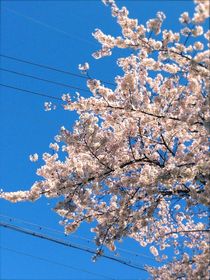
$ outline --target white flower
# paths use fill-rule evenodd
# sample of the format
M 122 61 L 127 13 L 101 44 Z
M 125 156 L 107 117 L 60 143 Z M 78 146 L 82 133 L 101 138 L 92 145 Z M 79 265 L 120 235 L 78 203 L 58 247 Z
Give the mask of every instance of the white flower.
M 54 110 L 56 109 L 56 105 L 53 105 L 52 102 L 45 102 L 44 105 L 45 111 L 49 111 Z
M 180 208 L 180 204 L 179 206 L 178 204 L 174 206 L 175 210 L 179 210 Z
M 182 13 L 179 19 L 180 22 L 183 23 L 188 24 L 190 22 L 190 18 L 188 12 L 183 12 L 185 13 Z
M 50 143 L 49 147 L 55 151 L 58 151 L 59 149 L 59 145 L 56 143 Z
M 201 42 L 195 42 L 194 45 L 194 49 L 197 50 L 203 50 L 204 46 Z
M 158 11 L 156 15 L 159 20 L 162 21 L 165 19 L 166 19 L 166 15 L 161 11 Z
M 209 42 L 210 38 L 210 30 L 208 30 L 204 35 L 204 36 Z
M 152 246 L 150 247 L 150 251 L 156 258 L 159 254 L 157 249 L 155 248 L 157 247 Z
M 82 71 L 82 72 L 86 71 L 85 72 L 89 69 L 89 64 L 87 62 L 83 64 L 79 64 L 78 68 L 80 68 L 78 69 Z
M 192 34 L 195 36 L 201 36 L 203 33 L 203 27 L 199 25 L 200 26 L 196 26 L 192 31 Z
M 38 154 L 36 153 L 34 154 L 29 156 L 30 161 L 32 162 L 36 162 L 38 159 Z
M 52 103 L 50 102 L 45 102 L 44 105 L 45 111 L 51 111 L 51 109 Z
M 102 2 L 106 5 L 111 5 L 111 6 L 115 4 L 115 1 L 113 0 L 102 0 Z
M 69 94 L 63 94 L 62 96 L 62 100 L 65 101 L 70 102 L 71 100 L 71 98 Z

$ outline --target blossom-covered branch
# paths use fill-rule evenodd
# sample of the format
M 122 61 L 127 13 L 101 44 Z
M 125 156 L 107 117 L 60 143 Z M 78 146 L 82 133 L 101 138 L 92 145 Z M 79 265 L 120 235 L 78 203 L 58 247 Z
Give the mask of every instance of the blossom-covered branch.
M 84 222 L 94 223 L 92 230 L 96 235 L 95 240 L 98 249 L 95 257 L 100 257 L 105 247 L 116 251 L 117 243 L 125 237 L 133 238 L 143 247 L 149 246 L 151 252 L 162 265 L 158 268 L 146 267 L 154 279 L 208 279 L 209 234 L 208 221 L 208 208 L 210 199 L 209 148 L 210 117 L 209 106 L 209 47 L 210 31 L 205 30 L 205 21 L 209 16 L 209 2 L 204 0 L 195 0 L 195 11 L 191 17 L 188 12 L 183 12 L 180 17 L 181 29 L 177 31 L 164 29 L 165 13 L 157 12 L 156 17 L 147 21 L 145 25 L 139 24 L 137 19 L 131 19 L 126 7 L 119 8 L 114 0 L 102 0 L 106 5 L 110 6 L 112 14 L 116 19 L 121 28 L 122 34 L 117 37 L 104 34 L 99 28 L 92 34 L 102 47 L 92 55 L 97 59 L 111 55 L 117 48 L 130 50 L 130 55 L 118 59 L 117 64 L 124 74 L 115 76 L 115 84 L 110 88 L 103 85 L 101 81 L 91 78 L 86 82 L 92 96 L 84 97 L 78 95 L 74 102 L 68 94 L 63 96 L 65 110 L 77 111 L 79 118 L 71 131 L 63 127 L 56 138 L 56 143 L 51 143 L 52 154 L 44 153 L 43 158 L 45 164 L 36 171 L 43 179 L 35 183 L 29 191 L 9 192 L 1 192 L 0 197 L 13 202 L 29 200 L 33 201 L 44 195 L 49 198 L 61 197 L 54 209 L 62 218 L 61 222 L 64 226 L 67 234 L 73 232 Z M 90 64 L 79 65 L 80 70 L 86 74 Z M 60 145 L 66 156 L 63 160 L 59 159 L 59 149 Z M 33 161 L 38 160 L 38 154 L 29 157 Z M 171 259 L 172 249 L 174 254 Z

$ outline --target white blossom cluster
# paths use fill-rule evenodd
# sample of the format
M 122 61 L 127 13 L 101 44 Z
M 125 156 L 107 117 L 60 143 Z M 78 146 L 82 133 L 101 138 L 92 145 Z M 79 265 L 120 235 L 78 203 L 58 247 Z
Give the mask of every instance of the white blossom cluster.
M 79 64 L 79 68 L 78 66 L 79 70 L 81 70 L 82 73 L 86 73 L 87 71 L 88 69 L 89 71 L 89 65 L 87 62 L 83 64 Z
M 34 154 L 29 156 L 30 161 L 35 162 L 38 160 L 38 154 L 36 153 Z
M 117 64 L 122 70 L 123 74 L 115 78 L 116 86 L 109 88 L 96 79 L 89 79 L 86 84 L 93 96 L 84 98 L 78 94 L 76 100 L 71 100 L 70 95 L 63 95 L 64 109 L 71 111 L 76 110 L 79 115 L 72 132 L 62 126 L 55 143 L 50 144 L 54 154 L 45 153 L 42 159 L 46 162 L 36 173 L 43 178 L 40 182 L 36 182 L 28 192 L 1 192 L 0 197 L 13 202 L 28 200 L 33 201 L 43 195 L 49 198 L 60 197 L 60 201 L 53 209 L 63 218 L 62 223 L 67 234 L 73 232 L 84 222 L 94 223 L 92 230 L 96 235 L 95 240 L 100 255 L 104 245 L 114 252 L 119 241 L 126 237 L 134 238 L 142 247 L 148 247 L 151 253 L 160 263 L 160 268 L 147 267 L 153 278 L 162 280 L 173 279 L 208 279 L 209 231 L 207 219 L 210 200 L 209 165 L 209 127 L 210 122 L 209 99 L 209 42 L 210 32 L 204 29 L 205 20 L 209 17 L 209 1 L 195 0 L 195 11 L 191 18 L 188 12 L 181 13 L 179 20 L 183 27 L 177 32 L 164 29 L 165 14 L 158 12 L 155 18 L 147 21 L 146 25 L 138 24 L 138 20 L 129 18 L 129 11 L 124 7 L 119 9 L 114 0 L 103 0 L 105 4 L 111 7 L 112 15 L 116 19 L 122 30 L 122 34 L 118 37 L 107 35 L 97 28 L 93 35 L 103 47 L 92 55 L 97 59 L 111 54 L 114 48 L 131 49 L 131 54 L 117 60 Z M 65 159 L 61 160 L 58 155 L 59 147 L 66 154 Z M 88 71 L 89 64 L 79 65 L 80 71 Z M 32 161 L 36 160 L 36 155 L 29 157 Z M 174 253 L 174 258 L 170 258 L 172 248 Z

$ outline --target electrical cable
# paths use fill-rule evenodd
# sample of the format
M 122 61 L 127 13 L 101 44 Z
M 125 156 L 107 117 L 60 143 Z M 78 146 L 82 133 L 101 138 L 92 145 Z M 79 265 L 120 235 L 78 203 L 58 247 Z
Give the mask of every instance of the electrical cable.
M 32 223 L 28 221 L 17 218 L 16 218 L 9 216 L 1 214 L 0 213 L 0 217 L 3 217 L 9 219 L 10 223 L 13 219 L 14 223 L 16 221 L 27 225 L 36 227 L 41 230 L 43 229 L 49 231 L 53 232 L 54 233 L 62 235 L 67 236 L 64 232 L 65 231 L 58 230 L 44 226 L 36 224 L 37 223 Z M 89 244 L 92 240 L 89 239 L 75 234 L 73 233 L 72 232 L 71 236 L 87 241 Z
M 76 249 L 87 252 L 88 253 L 96 255 L 96 253 L 93 249 L 87 248 L 70 243 L 59 239 L 53 238 L 49 236 L 45 235 L 23 228 L 12 225 L 10 225 L 6 223 L 0 222 L 0 226 L 11 230 L 19 232 L 36 237 L 56 243 L 64 246 Z M 143 271 L 147 271 L 144 268 L 137 265 L 133 264 L 129 261 L 129 262 L 115 257 L 109 256 L 105 254 L 102 254 L 101 257 L 104 258 L 114 261 L 115 261 L 124 265 Z
M 7 247 L 0 246 L 1 249 L 13 252 L 17 254 L 23 255 L 29 257 L 43 261 L 53 264 L 53 265 L 57 265 L 72 269 L 73 270 L 79 271 L 82 272 L 93 275 L 99 277 L 107 279 L 111 279 L 113 280 L 115 279 L 101 274 L 89 271 L 88 270 L 79 268 L 65 264 L 45 258 L 37 256 L 27 253 L 17 250 L 12 249 Z
M 0 54 L 0 56 L 8 59 L 24 63 L 36 66 L 50 70 L 58 72 L 69 75 L 85 79 L 90 79 L 90 77 L 89 76 L 85 76 L 81 75 L 71 72 L 60 69 L 51 66 L 43 65 L 45 64 L 40 64 L 30 61 L 22 59 L 15 57 L 2 54 Z M 99 80 L 102 82 L 110 85 L 114 85 L 115 87 L 115 84 L 110 82 L 105 82 L 107 81 Z
M 46 94 L 40 93 L 33 91 L 25 89 L 24 89 L 17 87 L 9 85 L 3 84 L 0 83 L 0 86 L 8 88 L 13 89 L 20 91 L 35 95 L 43 97 L 47 97 L 48 98 L 57 100 L 62 101 L 63 101 L 62 98 L 57 97 L 55 96 L 51 96 Z
M 75 87 L 70 85 L 58 82 L 52 81 L 53 80 L 43 79 L 43 78 L 31 75 L 30 75 L 16 71 L 8 69 L 2 68 L 0 68 L 1 71 L 7 72 L 17 75 L 31 78 L 42 81 L 54 84 L 61 86 L 70 88 L 83 91 L 87 92 L 91 92 L 89 90 L 80 88 L 79 87 Z
M 28 221 L 13 217 L 1 214 L 0 213 L 0 217 L 8 218 L 11 223 L 13 219 L 14 223 L 16 221 L 31 226 L 35 227 L 40 230 L 44 229 L 45 230 L 53 232 L 57 234 L 63 235 L 66 236 L 66 234 L 62 231 L 51 228 L 45 226 L 39 225 L 35 223 L 32 223 Z M 139 253 L 129 250 L 128 250 L 121 248 L 117 248 L 118 251 L 124 252 L 135 256 L 136 257 L 144 257 L 152 260 L 155 261 L 155 259 L 147 255 Z M 93 240 L 77 235 L 73 233 L 72 232 L 71 236 L 79 239 L 84 240 L 90 244 L 90 243 L 94 243 Z

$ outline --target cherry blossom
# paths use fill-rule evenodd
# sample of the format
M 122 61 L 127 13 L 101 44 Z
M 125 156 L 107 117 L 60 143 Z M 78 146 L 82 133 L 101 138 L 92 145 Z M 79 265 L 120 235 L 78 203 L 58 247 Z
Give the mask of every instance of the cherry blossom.
M 74 232 L 84 221 L 94 225 L 91 229 L 95 234 L 98 257 L 102 254 L 105 246 L 112 251 L 116 250 L 119 241 L 126 237 L 136 240 L 139 246 L 147 248 L 159 263 L 159 267 L 146 267 L 154 279 L 209 279 L 208 270 L 209 247 L 208 208 L 210 200 L 209 167 L 209 135 L 210 123 L 209 100 L 209 32 L 205 27 L 205 21 L 209 16 L 209 1 L 195 0 L 195 10 L 193 15 L 183 11 L 179 18 L 181 30 L 167 30 L 164 26 L 165 13 L 158 12 L 155 18 L 147 21 L 145 25 L 130 17 L 126 7 L 119 8 L 114 0 L 103 0 L 104 4 L 110 7 L 112 15 L 120 26 L 122 33 L 118 36 L 106 35 L 102 30 L 96 29 L 92 36 L 101 44 L 101 49 L 95 51 L 93 56 L 97 59 L 112 55 L 117 48 L 130 50 L 128 57 L 119 57 L 116 63 L 121 69 L 122 74 L 115 77 L 115 86 L 106 87 L 99 79 L 87 79 L 87 86 L 90 91 L 90 96 L 84 97 L 78 93 L 75 100 L 69 93 L 62 96 L 65 111 L 77 111 L 79 117 L 71 131 L 63 126 L 50 147 L 54 152 L 43 154 L 44 165 L 37 170 L 37 174 L 42 178 L 27 191 L 10 192 L 4 191 L 0 193 L 0 197 L 12 202 L 25 201 L 33 201 L 43 196 L 61 198 L 54 209 L 62 218 L 61 222 L 67 235 Z M 78 68 L 83 71 L 87 71 L 90 66 L 86 63 Z M 65 159 L 60 159 L 59 152 L 65 153 Z M 31 155 L 30 159 L 37 158 Z
M 38 154 L 36 153 L 34 154 L 29 156 L 30 161 L 35 162 L 38 160 Z
M 79 64 L 79 66 L 78 67 L 80 71 L 81 69 L 82 74 L 88 73 L 87 72 L 89 69 L 89 65 L 86 61 L 84 64 Z

